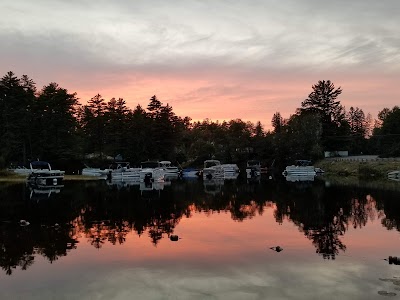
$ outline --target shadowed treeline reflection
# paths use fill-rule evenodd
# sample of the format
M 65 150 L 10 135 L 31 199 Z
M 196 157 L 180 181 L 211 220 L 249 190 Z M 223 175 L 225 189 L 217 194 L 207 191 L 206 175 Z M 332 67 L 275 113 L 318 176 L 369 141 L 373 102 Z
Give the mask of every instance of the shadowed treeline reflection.
M 356 190 L 348 190 L 332 188 L 326 189 L 319 181 L 313 185 L 303 189 L 290 188 L 283 191 L 278 191 L 276 202 L 277 208 L 275 212 L 275 217 L 278 222 L 282 222 L 286 218 L 296 224 L 299 228 L 315 247 L 317 253 L 321 254 L 324 258 L 330 258 L 334 259 L 340 250 L 345 251 L 346 247 L 341 240 L 341 236 L 343 236 L 347 230 L 349 225 L 360 228 L 366 224 L 368 219 L 377 211 L 370 212 L 367 207 L 373 206 L 371 198 L 366 194 L 361 193 Z
M 161 239 L 171 236 L 182 218 L 189 218 L 194 214 L 200 212 L 210 216 L 215 213 L 228 213 L 234 221 L 241 222 L 262 215 L 267 208 L 273 209 L 276 222 L 281 223 L 286 221 L 294 223 L 305 237 L 311 242 L 322 257 L 332 259 L 347 248 L 342 239 L 349 227 L 362 228 L 370 221 L 379 219 L 385 228 L 400 230 L 400 212 L 398 200 L 399 192 L 371 190 L 366 188 L 330 186 L 326 188 L 323 182 L 318 181 L 311 183 L 289 183 L 269 181 L 257 183 L 248 183 L 237 181 L 213 182 L 191 181 L 176 181 L 161 188 L 144 190 L 134 185 L 108 185 L 104 182 L 69 182 L 61 191 L 37 200 L 32 198 L 31 190 L 24 185 L 0 185 L 0 266 L 9 275 L 17 268 L 24 270 L 33 264 L 35 256 L 40 255 L 52 262 L 78 248 L 78 240 L 87 240 L 96 248 L 101 248 L 105 243 L 122 244 L 126 241 L 128 233 L 133 232 L 140 236 L 147 236 L 152 244 L 156 246 Z M 22 227 L 19 220 L 27 220 L 31 224 Z

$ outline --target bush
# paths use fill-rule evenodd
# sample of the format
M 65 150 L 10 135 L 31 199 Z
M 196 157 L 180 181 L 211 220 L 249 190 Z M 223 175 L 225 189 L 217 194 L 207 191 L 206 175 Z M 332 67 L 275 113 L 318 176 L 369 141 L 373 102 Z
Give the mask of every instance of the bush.
M 3 156 L 0 156 L 0 170 L 6 168 L 6 162 Z
M 367 178 L 381 178 L 385 177 L 385 174 L 384 174 L 379 170 L 370 166 L 371 165 L 361 163 L 359 166 L 359 177 L 362 178 L 366 179 Z

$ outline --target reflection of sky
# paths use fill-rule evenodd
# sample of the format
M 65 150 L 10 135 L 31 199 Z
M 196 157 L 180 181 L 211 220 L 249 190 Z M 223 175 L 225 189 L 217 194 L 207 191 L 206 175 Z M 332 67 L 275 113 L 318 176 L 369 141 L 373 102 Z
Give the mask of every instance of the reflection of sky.
M 95 249 L 85 238 L 81 238 L 77 248 L 51 264 L 42 257 L 36 257 L 33 265 L 25 271 L 16 270 L 11 277 L 0 273 L 0 297 L 6 299 L 20 298 L 25 299 L 202 299 L 351 299 L 376 299 L 380 290 L 395 292 L 393 282 L 383 282 L 378 278 L 392 278 L 400 275 L 400 266 L 389 265 L 383 258 L 396 254 L 400 245 L 399 232 L 384 229 L 378 220 L 371 222 L 361 229 L 350 229 L 341 239 L 347 245 L 347 251 L 339 254 L 335 260 L 325 260 L 315 253 L 315 248 L 293 223 L 285 221 L 280 225 L 274 221 L 272 206 L 262 214 L 242 222 L 233 221 L 229 213 L 214 213 L 208 216 L 203 213 L 194 213 L 191 218 L 182 218 L 175 231 L 181 238 L 177 243 L 164 238 L 154 247 L 146 232 L 140 237 L 133 233 L 129 234 L 124 244 L 114 246 L 107 243 L 100 249 Z M 268 248 L 278 244 L 285 249 L 278 254 Z

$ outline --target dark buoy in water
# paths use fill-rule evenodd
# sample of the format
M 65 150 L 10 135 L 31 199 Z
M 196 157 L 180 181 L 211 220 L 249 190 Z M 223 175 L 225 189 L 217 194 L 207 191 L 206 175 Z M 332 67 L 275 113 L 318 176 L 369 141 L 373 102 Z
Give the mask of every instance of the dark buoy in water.
M 389 258 L 388 259 L 384 259 L 390 263 L 388 264 L 400 265 L 400 257 L 393 256 L 389 256 Z
M 284 251 L 283 250 L 283 248 L 279 247 L 281 246 L 278 246 L 274 247 L 269 248 L 275 251 L 278 252 Z
M 171 235 L 170 238 L 171 241 L 178 241 L 179 239 L 178 235 Z

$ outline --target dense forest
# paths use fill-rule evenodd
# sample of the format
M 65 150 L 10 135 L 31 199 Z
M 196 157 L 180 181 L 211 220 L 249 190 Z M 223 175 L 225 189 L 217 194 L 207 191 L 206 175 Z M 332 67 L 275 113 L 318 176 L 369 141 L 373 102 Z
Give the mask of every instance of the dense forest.
M 279 112 L 275 113 L 270 121 L 273 129 L 265 131 L 260 120 L 255 124 L 238 119 L 220 122 L 216 122 L 206 119 L 200 122 L 193 122 L 189 116 L 181 117 L 176 115 L 169 104 L 165 104 L 154 95 L 150 99 L 146 108 L 139 105 L 132 109 L 128 107 L 122 98 L 106 100 L 99 94 L 80 103 L 76 93 L 70 93 L 56 83 L 50 83 L 38 91 L 33 80 L 26 75 L 18 78 L 11 70 L 0 79 L 0 169 L 8 167 L 12 164 L 25 164 L 31 160 L 41 159 L 49 161 L 59 167 L 69 170 L 79 168 L 84 163 L 96 165 L 115 159 L 130 161 L 132 165 L 137 165 L 146 160 L 170 160 L 183 166 L 201 166 L 204 160 L 214 158 L 226 163 L 237 163 L 240 167 L 249 159 L 258 159 L 267 165 L 274 163 L 283 165 L 296 159 L 305 159 L 316 160 L 323 157 L 323 151 L 347 150 L 351 154 L 378 154 L 383 157 L 400 156 L 400 110 L 399 106 L 381 109 L 376 120 L 357 107 L 345 108 L 338 99 L 342 92 L 342 88 L 336 88 L 332 82 L 323 80 L 313 85 L 308 96 L 288 119 L 283 118 Z

